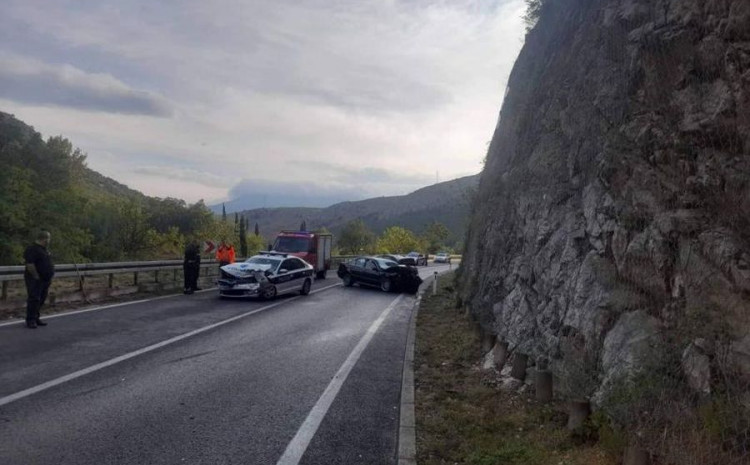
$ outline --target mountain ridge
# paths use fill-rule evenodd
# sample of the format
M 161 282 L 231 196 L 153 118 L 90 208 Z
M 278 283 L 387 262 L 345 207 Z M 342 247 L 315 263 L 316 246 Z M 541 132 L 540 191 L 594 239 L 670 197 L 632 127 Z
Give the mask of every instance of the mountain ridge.
M 243 210 L 236 213 L 248 219 L 252 228 L 254 223 L 258 224 L 261 234 L 267 237 L 272 237 L 279 231 L 285 229 L 297 229 L 304 221 L 308 229 L 325 228 L 337 234 L 348 221 L 360 219 L 376 234 L 391 226 L 401 226 L 418 233 L 423 231 L 429 224 L 436 221 L 445 225 L 452 235 L 449 241 L 455 244 L 462 240 L 468 214 L 470 201 L 479 179 L 478 175 L 471 175 L 421 188 L 409 194 L 396 196 L 382 196 L 364 200 L 340 202 L 324 208 L 310 207 L 291 207 L 263 208 Z

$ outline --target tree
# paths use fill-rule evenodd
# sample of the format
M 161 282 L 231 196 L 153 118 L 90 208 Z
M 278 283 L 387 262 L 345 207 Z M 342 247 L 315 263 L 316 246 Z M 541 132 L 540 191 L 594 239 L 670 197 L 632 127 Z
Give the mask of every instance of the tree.
M 430 224 L 422 236 L 422 240 L 427 248 L 428 253 L 434 254 L 444 247 L 446 239 L 449 237 L 450 233 L 446 226 L 436 221 Z
M 116 238 L 117 245 L 126 257 L 130 259 L 139 259 L 143 257 L 154 248 L 157 238 L 157 234 L 155 230 L 150 227 L 144 214 L 142 205 L 134 201 L 127 201 L 119 206 L 118 211 L 118 222 Z
M 306 231 L 307 229 L 306 225 L 306 221 L 303 220 L 300 226 L 300 231 Z
M 394 226 L 385 230 L 377 242 L 377 253 L 407 253 L 411 251 L 419 251 L 422 247 L 422 242 L 416 237 L 414 233 L 402 227 Z
M 260 236 L 259 230 L 259 226 L 257 222 L 255 224 L 254 231 L 254 235 L 256 236 Z
M 225 221 L 226 223 L 227 217 L 225 206 L 226 205 L 222 204 L 222 221 Z
M 367 227 L 361 219 L 357 219 L 346 224 L 342 230 L 337 241 L 340 253 L 347 255 L 353 255 L 373 252 L 376 244 L 376 237 Z
M 247 243 L 246 230 L 244 217 L 241 217 L 239 225 L 239 234 L 240 252 L 242 257 L 247 257 L 248 250 Z
M 266 249 L 267 245 L 264 238 L 259 235 L 252 235 L 246 237 L 247 245 L 247 257 L 255 255 L 260 251 Z

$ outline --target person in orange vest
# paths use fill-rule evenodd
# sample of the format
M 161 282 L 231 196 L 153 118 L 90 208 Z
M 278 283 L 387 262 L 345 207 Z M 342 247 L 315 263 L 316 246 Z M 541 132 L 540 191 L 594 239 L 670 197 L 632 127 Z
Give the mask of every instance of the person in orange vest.
M 216 259 L 219 263 L 219 276 L 222 278 L 227 278 L 228 276 L 221 268 L 224 266 L 234 262 L 234 257 L 232 253 L 230 253 L 230 248 L 223 239 L 216 251 Z
M 219 262 L 220 274 L 224 278 L 224 272 L 220 270 L 223 266 L 234 263 L 236 258 L 236 253 L 233 245 L 229 244 L 222 240 L 217 250 L 216 255 L 216 260 Z
M 228 264 L 234 263 L 235 259 L 235 252 L 233 246 L 227 245 L 225 241 L 221 241 L 216 253 L 216 259 L 219 263 L 220 267 L 224 266 Z

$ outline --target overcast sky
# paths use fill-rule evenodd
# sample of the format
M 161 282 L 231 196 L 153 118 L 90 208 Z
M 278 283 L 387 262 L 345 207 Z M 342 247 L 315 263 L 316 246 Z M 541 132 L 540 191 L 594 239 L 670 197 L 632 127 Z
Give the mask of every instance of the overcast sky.
M 478 173 L 497 119 L 509 72 L 523 42 L 523 0 L 200 0 L 162 1 L 142 0 L 56 1 L 4 0 L 0 20 L 0 111 L 11 112 L 46 136 L 62 134 L 88 154 L 88 166 L 149 195 L 215 203 L 248 194 L 269 207 L 291 203 L 321 206 L 338 201 L 407 193 L 435 182 L 437 171 L 441 181 Z

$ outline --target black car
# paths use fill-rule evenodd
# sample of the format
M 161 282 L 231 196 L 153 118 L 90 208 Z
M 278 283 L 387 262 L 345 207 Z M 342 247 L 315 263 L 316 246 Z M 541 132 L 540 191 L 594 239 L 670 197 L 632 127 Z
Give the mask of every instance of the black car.
M 356 283 L 369 286 L 377 287 L 386 292 L 401 291 L 416 294 L 422 281 L 416 268 L 399 264 L 392 260 L 383 258 L 362 256 L 340 264 L 337 273 L 347 287 Z
M 416 260 L 412 257 L 394 254 L 382 254 L 375 257 L 376 258 L 380 258 L 388 260 L 393 261 L 401 265 L 417 266 Z

